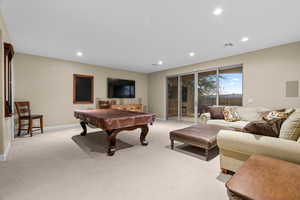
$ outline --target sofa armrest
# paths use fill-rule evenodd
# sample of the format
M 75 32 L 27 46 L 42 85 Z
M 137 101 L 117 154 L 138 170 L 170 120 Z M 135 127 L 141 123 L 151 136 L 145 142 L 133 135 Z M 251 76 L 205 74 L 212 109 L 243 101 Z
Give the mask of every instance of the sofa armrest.
M 202 113 L 199 118 L 200 122 L 206 123 L 207 121 L 211 119 L 211 117 L 210 113 Z
M 261 136 L 253 134 L 235 131 L 225 130 L 221 130 L 217 136 L 217 142 L 220 149 L 222 152 L 222 149 L 240 153 L 248 155 L 259 154 L 267 156 L 300 164 L 300 144 L 295 141 L 278 138 L 265 136 Z

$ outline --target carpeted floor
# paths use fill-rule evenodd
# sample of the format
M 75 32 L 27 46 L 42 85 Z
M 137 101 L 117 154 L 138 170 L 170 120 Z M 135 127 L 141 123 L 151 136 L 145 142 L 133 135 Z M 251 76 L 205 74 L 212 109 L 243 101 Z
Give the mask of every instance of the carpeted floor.
M 203 160 L 202 151 L 176 143 L 178 147 L 175 151 L 169 149 L 169 131 L 187 126 L 188 124 L 160 121 L 151 126 L 148 136 L 149 145 L 145 147 L 139 144 L 139 131 L 123 132 L 119 134 L 117 144 L 119 149 L 113 157 L 108 157 L 105 152 L 106 141 L 105 134 L 98 130 L 90 129 L 87 137 L 78 137 L 81 127 L 53 131 L 49 131 L 43 134 L 38 134 L 31 138 L 27 136 L 17 138 L 13 143 L 7 162 L 0 162 L 0 200 L 62 200 L 66 199 L 75 200 L 90 200 L 94 199 L 109 200 L 197 200 L 219 200 L 228 199 L 224 183 L 229 177 L 219 173 L 219 157 L 214 155 L 217 151 L 212 154 L 211 160 L 207 162 Z

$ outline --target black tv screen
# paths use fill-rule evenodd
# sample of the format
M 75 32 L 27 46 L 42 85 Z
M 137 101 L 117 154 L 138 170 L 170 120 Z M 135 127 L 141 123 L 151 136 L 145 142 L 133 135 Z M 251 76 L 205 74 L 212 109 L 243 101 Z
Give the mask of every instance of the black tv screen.
M 130 80 L 116 79 L 108 78 L 107 80 L 108 94 L 108 98 L 135 98 L 135 82 L 134 80 Z

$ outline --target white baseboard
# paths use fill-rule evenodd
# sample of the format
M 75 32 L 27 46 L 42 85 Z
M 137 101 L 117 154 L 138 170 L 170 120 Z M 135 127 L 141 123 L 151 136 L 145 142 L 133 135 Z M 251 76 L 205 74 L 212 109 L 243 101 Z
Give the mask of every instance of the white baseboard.
M 4 154 L 0 154 L 0 161 L 5 161 L 6 160 L 11 147 L 11 143 L 10 141 L 6 148 Z
M 58 130 L 60 129 L 75 128 L 80 127 L 80 124 L 76 123 L 76 124 L 59 125 L 55 126 L 48 126 L 43 129 L 46 131 Z
M 158 120 L 162 121 L 166 121 L 168 119 L 164 118 L 155 118 Z

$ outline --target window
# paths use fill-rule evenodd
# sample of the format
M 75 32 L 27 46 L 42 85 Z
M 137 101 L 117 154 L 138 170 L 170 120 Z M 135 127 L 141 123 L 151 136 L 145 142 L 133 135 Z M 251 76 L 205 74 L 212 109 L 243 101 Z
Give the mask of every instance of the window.
M 203 72 L 198 73 L 198 113 L 200 114 L 206 111 L 208 106 L 213 105 L 242 106 L 243 100 L 242 87 L 243 89 L 243 69 L 241 65 L 237 67 L 233 67 L 219 68 L 215 70 L 211 71 Z
M 223 69 L 219 70 L 219 105 L 240 106 L 242 106 L 242 81 L 243 83 L 242 67 L 237 67 L 239 68 Z
M 93 90 L 94 86 L 94 80 L 93 76 L 84 75 L 74 74 L 73 77 L 73 103 L 76 104 L 93 104 L 94 100 L 94 94 Z

